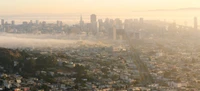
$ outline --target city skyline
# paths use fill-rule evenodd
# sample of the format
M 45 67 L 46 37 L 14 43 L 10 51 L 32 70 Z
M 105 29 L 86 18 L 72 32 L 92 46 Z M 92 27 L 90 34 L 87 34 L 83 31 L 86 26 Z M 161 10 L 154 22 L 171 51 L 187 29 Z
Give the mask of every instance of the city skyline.
M 102 20 L 111 19 L 116 20 L 114 19 L 119 19 L 123 22 L 127 19 L 133 19 L 131 20 L 139 19 L 143 19 L 145 18 L 145 20 L 152 20 L 161 21 L 169 23 L 176 23 L 178 25 L 184 26 L 188 26 L 193 27 L 194 25 L 194 20 L 191 19 L 193 18 L 199 18 L 195 16 L 193 17 L 188 17 L 189 21 L 184 20 L 183 19 L 181 24 L 179 20 L 177 23 L 177 20 L 155 19 L 154 19 L 143 17 L 128 17 L 130 18 L 124 17 L 114 17 L 110 16 L 112 17 L 100 16 L 95 14 L 85 15 L 79 14 L 81 15 L 76 15 L 72 17 L 68 16 L 62 16 L 58 17 L 60 16 L 55 17 L 51 16 L 47 17 L 43 16 L 39 17 L 19 17 L 21 16 L 15 17 L 0 17 L 0 19 L 6 20 L 4 21 L 7 23 L 12 23 L 12 24 L 14 23 L 18 25 L 18 24 L 22 24 L 24 22 L 37 21 L 38 23 L 38 21 L 42 22 L 44 21 L 48 23 L 54 23 L 58 21 L 60 21 L 64 23 L 65 24 L 69 25 L 73 25 L 79 23 L 80 25 L 80 19 L 81 17 L 81 21 L 86 22 L 84 23 L 88 23 L 92 22 L 91 20 L 95 21 L 94 22 L 98 20 Z M 198 22 L 198 19 L 196 19 L 195 23 L 196 22 Z M 92 16 L 94 16 L 93 18 L 95 19 L 91 19 Z M 196 24 L 197 27 L 200 25 Z
M 200 91 L 200 46 L 200 25 L 199 21 L 200 13 L 200 0 L 1 0 L 0 17 L 0 91 Z

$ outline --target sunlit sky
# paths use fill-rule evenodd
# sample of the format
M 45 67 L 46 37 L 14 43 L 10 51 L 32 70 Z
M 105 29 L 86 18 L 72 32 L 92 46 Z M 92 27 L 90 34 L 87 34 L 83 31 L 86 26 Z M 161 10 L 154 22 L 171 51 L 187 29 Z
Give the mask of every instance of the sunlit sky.
M 47 20 L 51 21 L 60 20 L 64 21 L 67 23 L 74 23 L 79 21 L 79 18 L 81 14 L 82 14 L 85 21 L 89 21 L 89 15 L 92 14 L 96 14 L 99 18 L 103 19 L 108 18 L 119 18 L 123 19 L 132 18 L 138 18 L 142 17 L 146 19 L 153 19 L 166 20 L 170 22 L 176 21 L 176 22 L 180 24 L 184 24 L 187 21 L 191 26 L 193 23 L 193 16 L 200 17 L 200 0 L 0 0 L 0 18 L 2 18 L 9 21 L 14 20 L 21 22 L 21 21 L 30 20 Z M 199 8 L 199 10 L 190 11 L 172 11 L 178 9 L 179 9 L 182 8 Z M 156 10 L 158 9 L 166 9 L 173 10 L 171 11 L 162 11 L 154 12 L 150 11 L 150 12 L 147 10 Z M 22 16 L 23 18 L 20 17 Z
M 70 13 L 99 13 L 103 14 L 118 13 L 129 13 L 136 10 L 140 10 L 159 9 L 174 9 L 179 8 L 196 7 L 200 7 L 200 0 L 1 0 L 0 3 L 0 9 L 1 15 L 23 14 L 38 13 L 51 13 L 55 14 Z

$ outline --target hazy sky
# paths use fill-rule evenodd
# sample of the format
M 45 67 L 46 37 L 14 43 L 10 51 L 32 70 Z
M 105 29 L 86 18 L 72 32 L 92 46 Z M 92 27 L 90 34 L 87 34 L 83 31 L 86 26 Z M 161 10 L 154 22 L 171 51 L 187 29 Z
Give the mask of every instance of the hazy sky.
M 200 7 L 200 0 L 1 0 L 0 3 L 1 8 L 0 9 L 1 15 L 23 14 L 42 13 L 52 13 L 56 14 L 69 13 L 99 13 L 103 14 L 124 13 L 129 13 L 136 10 L 140 10 L 159 9 L 174 9 L 179 8 L 196 7 Z

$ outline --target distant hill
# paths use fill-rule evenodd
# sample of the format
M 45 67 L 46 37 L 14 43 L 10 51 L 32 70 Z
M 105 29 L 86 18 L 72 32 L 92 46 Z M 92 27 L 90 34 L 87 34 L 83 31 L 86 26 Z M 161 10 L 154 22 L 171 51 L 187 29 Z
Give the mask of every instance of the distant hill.
M 137 11 L 132 11 L 135 12 L 157 12 L 170 11 L 200 11 L 200 8 L 196 7 L 187 7 L 189 8 L 185 8 L 171 9 L 155 9 L 151 10 Z

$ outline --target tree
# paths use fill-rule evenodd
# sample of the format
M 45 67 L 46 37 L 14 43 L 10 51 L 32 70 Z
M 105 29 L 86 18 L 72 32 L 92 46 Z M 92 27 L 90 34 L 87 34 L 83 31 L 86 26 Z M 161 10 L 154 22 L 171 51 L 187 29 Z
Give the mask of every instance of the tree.
M 24 63 L 24 71 L 29 72 L 27 73 L 31 73 L 35 71 L 36 63 L 34 59 L 29 59 L 31 60 L 26 60 Z
M 37 69 L 40 69 L 38 70 L 42 69 L 46 69 L 47 68 L 56 66 L 57 63 L 56 58 L 55 56 L 51 56 L 43 55 L 39 57 L 38 57 L 36 61 L 36 65 Z
M 44 89 L 44 91 L 49 91 L 50 89 L 48 86 L 43 84 L 41 87 L 41 89 Z

